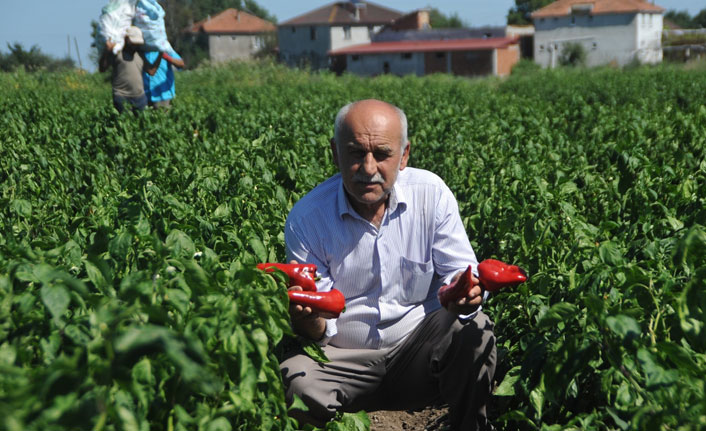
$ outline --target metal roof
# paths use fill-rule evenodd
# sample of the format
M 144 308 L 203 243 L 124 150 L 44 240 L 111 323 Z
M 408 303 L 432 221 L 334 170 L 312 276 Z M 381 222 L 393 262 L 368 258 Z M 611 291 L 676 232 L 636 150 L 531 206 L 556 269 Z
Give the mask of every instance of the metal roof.
M 354 2 L 350 1 L 339 1 L 321 7 L 283 22 L 278 26 L 317 25 L 323 24 L 328 25 L 381 25 L 390 23 L 403 15 L 401 12 L 391 9 L 369 2 L 358 1 Z
M 627 13 L 662 13 L 664 9 L 646 1 L 640 0 L 558 0 L 532 13 L 531 18 L 559 17 L 571 15 L 574 8 L 580 8 L 590 15 Z

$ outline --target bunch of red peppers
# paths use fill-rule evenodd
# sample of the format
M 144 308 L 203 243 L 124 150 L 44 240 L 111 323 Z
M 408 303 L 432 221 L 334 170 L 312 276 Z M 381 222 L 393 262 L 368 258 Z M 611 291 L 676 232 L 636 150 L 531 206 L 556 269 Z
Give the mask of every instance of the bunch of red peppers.
M 516 265 L 511 265 L 495 259 L 485 259 L 478 265 L 479 281 L 481 286 L 486 290 L 490 292 L 495 292 L 503 288 L 516 286 L 527 281 L 527 275 L 525 271 Z M 471 267 L 470 265 L 457 280 L 447 285 L 442 286 L 438 292 L 438 297 L 441 304 L 446 308 L 448 304 L 466 296 L 472 287 L 472 283 L 471 279 L 472 275 Z
M 315 264 L 293 264 L 271 263 L 259 263 L 257 268 L 266 272 L 271 273 L 277 270 L 283 271 L 289 278 L 288 287 L 296 286 L 300 286 L 304 291 L 288 291 L 290 303 L 301 305 L 303 307 L 309 307 L 323 318 L 334 318 L 338 317 L 345 307 L 345 299 L 342 293 L 338 289 L 333 289 L 328 292 L 318 292 L 315 284 L 317 268 Z

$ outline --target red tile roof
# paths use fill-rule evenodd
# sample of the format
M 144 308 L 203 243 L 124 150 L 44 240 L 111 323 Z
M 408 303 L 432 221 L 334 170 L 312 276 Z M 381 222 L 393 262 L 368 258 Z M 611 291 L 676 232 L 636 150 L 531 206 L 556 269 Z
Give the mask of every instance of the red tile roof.
M 531 14 L 532 18 L 557 17 L 572 15 L 572 6 L 577 5 L 590 6 L 590 15 L 630 13 L 636 13 L 640 12 L 647 13 L 662 13 L 664 9 L 646 1 L 640 0 L 558 0 L 536 11 Z
M 276 30 L 276 26 L 272 23 L 243 11 L 230 8 L 214 16 L 197 22 L 187 29 L 186 32 L 193 33 L 203 32 L 208 33 L 227 34 L 256 33 L 271 32 Z
M 358 19 L 356 19 L 356 5 L 350 1 L 341 1 L 332 3 L 286 21 L 279 24 L 281 26 L 314 25 L 381 25 L 389 23 L 404 15 L 398 11 L 391 9 L 369 2 L 358 1 L 359 7 Z
M 463 51 L 488 50 L 507 47 L 510 45 L 518 43 L 518 38 L 514 37 L 504 37 L 500 38 L 472 39 L 432 40 L 409 41 L 377 42 L 367 44 L 351 46 L 335 50 L 329 51 L 328 55 L 349 55 L 418 52 L 449 51 Z

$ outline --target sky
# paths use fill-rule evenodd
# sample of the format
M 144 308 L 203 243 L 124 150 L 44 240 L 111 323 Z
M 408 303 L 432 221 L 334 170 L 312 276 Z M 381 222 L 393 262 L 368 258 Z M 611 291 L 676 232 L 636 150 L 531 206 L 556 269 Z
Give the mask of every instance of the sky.
M 109 1 L 101 0 L 0 0 L 3 12 L 0 16 L 0 52 L 9 53 L 7 45 L 18 42 L 28 49 L 37 44 L 42 52 L 58 58 L 70 56 L 85 69 L 94 71 L 95 67 L 89 58 L 92 40 L 90 36 L 92 20 L 97 20 L 103 7 Z M 516 3 L 512 0 L 374 0 L 375 3 L 403 12 L 407 12 L 432 5 L 447 15 L 456 14 L 466 23 L 472 26 L 495 25 L 505 25 L 507 11 Z M 281 22 L 310 11 L 333 1 L 334 0 L 259 0 L 258 2 Z M 656 4 L 666 9 L 686 10 L 693 16 L 706 6 L 705 0 L 655 0 Z M 80 56 L 80 63 L 77 56 L 77 45 Z

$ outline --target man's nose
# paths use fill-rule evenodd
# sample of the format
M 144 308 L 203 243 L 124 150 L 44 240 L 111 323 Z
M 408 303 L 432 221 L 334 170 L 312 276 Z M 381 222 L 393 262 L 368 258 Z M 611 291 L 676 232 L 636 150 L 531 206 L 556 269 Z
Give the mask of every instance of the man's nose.
M 363 173 L 370 176 L 374 175 L 377 171 L 377 167 L 375 159 L 372 153 L 366 153 L 363 160 L 362 166 L 361 166 Z

